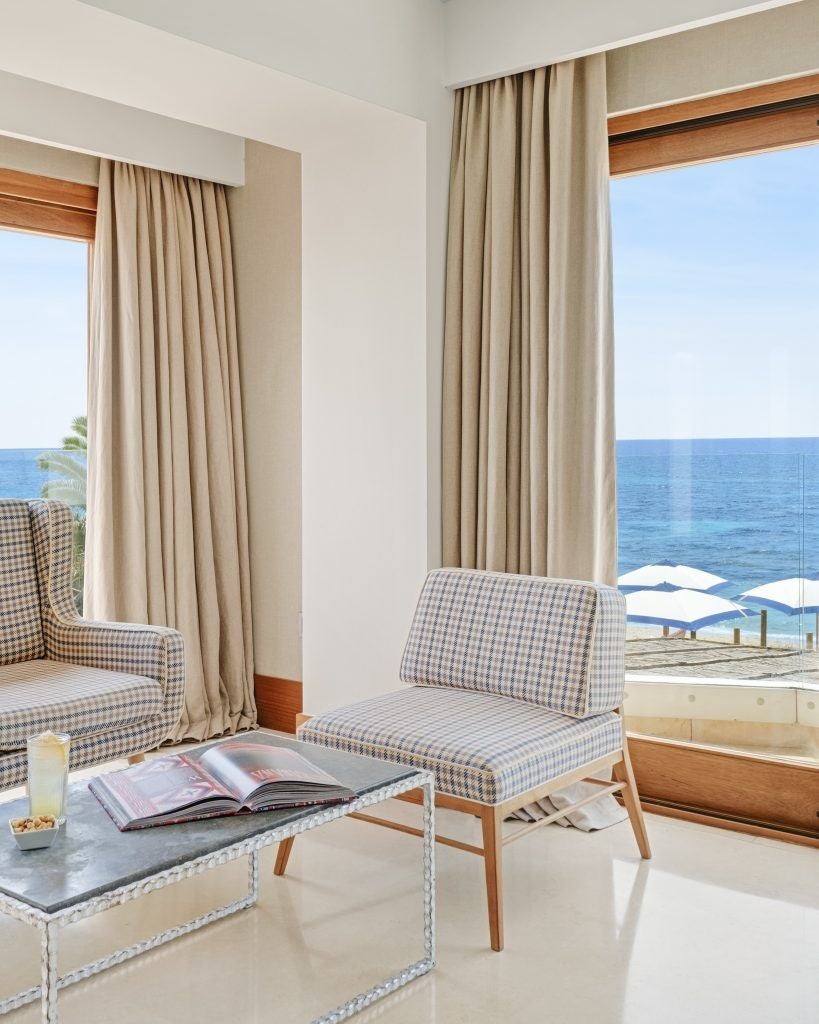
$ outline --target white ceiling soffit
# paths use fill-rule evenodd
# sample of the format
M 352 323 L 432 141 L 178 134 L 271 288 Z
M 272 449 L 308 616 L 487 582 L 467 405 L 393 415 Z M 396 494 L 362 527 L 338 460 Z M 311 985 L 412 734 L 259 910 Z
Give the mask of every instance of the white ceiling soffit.
M 0 70 L 0 132 L 6 135 L 67 149 L 115 159 L 232 185 L 244 184 L 244 139 L 239 137 L 47 83 Z
M 443 93 L 444 39 L 444 7 L 436 0 L 212 0 L 85 0 L 91 6 L 302 79 L 412 116 L 427 117 L 436 89 Z
M 359 131 L 364 139 L 376 123 L 389 131 L 396 123 L 410 120 L 390 111 L 226 53 L 101 10 L 77 0 L 27 0 L 26 4 L 0 0 L 3 30 L 0 34 L 0 70 L 243 137 L 264 141 L 303 153 L 320 147 L 329 151 L 338 137 L 347 144 Z M 418 129 L 423 135 L 424 125 L 417 121 Z
M 173 4 L 151 0 L 100 0 L 95 4 L 69 0 L 0 0 L 0 70 L 195 124 L 297 150 L 333 133 L 369 129 L 378 109 L 389 119 L 383 96 L 366 96 L 370 103 L 310 82 L 308 68 L 301 78 L 221 50 L 217 38 L 208 45 L 104 9 L 135 10 L 158 20 L 164 10 L 181 19 L 183 11 L 200 36 L 213 33 L 236 6 L 229 0 L 175 0 Z M 429 21 L 430 32 L 445 19 L 449 27 L 450 83 L 490 77 L 564 58 L 799 1 L 777 0 L 745 4 L 735 0 L 455 0 L 445 4 L 424 0 L 358 0 L 350 3 L 348 41 L 353 40 L 355 25 L 380 12 L 390 40 L 396 29 L 385 13 L 394 3 L 404 23 L 420 33 L 425 22 L 412 20 L 412 11 L 436 9 L 441 17 Z M 262 0 L 243 0 L 241 23 L 252 38 L 256 23 L 247 16 Z M 294 13 L 294 0 L 267 0 L 268 6 Z M 340 59 L 355 61 L 357 56 L 343 46 Z M 302 17 L 298 44 L 304 47 L 306 27 Z M 237 48 L 245 37 L 234 31 L 231 44 Z M 372 49 L 369 35 L 361 42 L 365 52 Z M 309 0 L 322 8 L 328 0 Z M 316 32 L 328 32 L 318 22 Z
M 411 114 L 420 114 L 410 95 L 421 80 L 458 86 L 789 4 L 801 0 L 448 0 L 444 4 L 431 0 L 319 0 L 240 0 L 175 0 L 85 0 L 90 5 L 340 91 Z
M 763 2 L 743 2 L 739 0 L 448 0 L 444 6 L 446 38 L 446 66 L 444 76 L 447 85 L 456 87 L 646 40 L 794 3 L 802 0 L 767 0 Z

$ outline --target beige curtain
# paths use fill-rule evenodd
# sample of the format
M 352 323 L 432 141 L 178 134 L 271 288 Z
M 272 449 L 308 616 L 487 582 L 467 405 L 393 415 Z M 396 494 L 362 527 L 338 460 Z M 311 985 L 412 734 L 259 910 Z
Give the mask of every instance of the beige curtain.
M 89 392 L 88 538 L 85 607 L 92 617 L 173 626 L 183 633 L 186 657 L 186 708 L 175 737 L 201 739 L 255 724 L 245 478 L 231 251 L 225 189 L 219 185 L 126 164 L 102 161 L 92 282 Z
M 443 525 L 444 564 L 614 583 L 616 574 L 616 508 L 609 191 L 604 56 L 597 55 L 469 87 L 457 92 L 451 166 L 443 404 Z

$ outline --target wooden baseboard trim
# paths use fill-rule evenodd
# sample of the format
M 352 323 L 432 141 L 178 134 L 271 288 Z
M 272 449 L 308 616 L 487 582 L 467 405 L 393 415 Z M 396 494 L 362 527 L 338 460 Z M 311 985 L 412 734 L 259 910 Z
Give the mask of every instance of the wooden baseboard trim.
M 819 765 L 783 761 L 769 756 L 630 734 L 629 744 L 638 790 L 646 810 L 749 833 L 813 844 L 819 841 Z
M 303 711 L 303 686 L 301 681 L 256 674 L 253 679 L 259 726 L 295 734 L 296 726 L 296 716 Z
M 819 849 L 819 835 L 813 836 L 780 828 L 762 826 L 758 824 L 736 820 L 726 816 L 717 816 L 688 808 L 682 808 L 650 801 L 640 800 L 644 812 L 705 825 L 735 832 Z

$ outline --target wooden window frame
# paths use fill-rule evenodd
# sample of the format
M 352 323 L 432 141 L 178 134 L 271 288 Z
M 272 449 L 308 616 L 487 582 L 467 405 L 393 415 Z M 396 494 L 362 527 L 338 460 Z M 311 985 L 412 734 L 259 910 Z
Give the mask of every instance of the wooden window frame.
M 819 141 L 819 74 L 687 102 L 668 105 L 638 112 L 610 117 L 608 121 L 610 169 L 613 178 L 809 144 Z
M 644 810 L 757 835 L 767 835 L 819 848 L 819 764 L 634 734 L 630 738 L 631 757 Z M 623 177 L 819 142 L 819 74 L 608 118 L 610 176 Z
M 95 230 L 98 191 L 96 187 L 13 170 L 0 168 L 0 228 L 93 243 Z

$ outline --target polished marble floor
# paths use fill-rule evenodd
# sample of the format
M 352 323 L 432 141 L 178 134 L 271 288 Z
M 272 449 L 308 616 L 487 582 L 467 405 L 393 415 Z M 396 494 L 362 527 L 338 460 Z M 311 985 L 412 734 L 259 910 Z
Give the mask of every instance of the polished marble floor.
M 358 1017 L 362 1024 L 535 1024 L 541 1022 L 612 1024 L 815 1024 L 819 1019 L 819 851 L 651 816 L 648 820 L 655 856 L 652 862 L 640 862 L 627 822 L 592 836 L 553 825 L 506 849 L 506 951 L 497 955 L 488 950 L 481 860 L 438 846 L 439 965 L 436 971 Z M 420 851 L 416 839 L 347 819 L 297 840 L 286 879 L 272 877 L 273 849 L 264 852 L 261 905 L 65 991 L 61 996 L 61 1024 L 188 1024 L 304 1023 L 420 955 Z M 64 930 L 61 971 L 202 912 L 238 894 L 246 881 L 243 863 L 228 865 Z M 9 994 L 37 981 L 38 949 L 34 930 L 0 917 L 0 992 Z M 439 811 L 441 831 L 477 840 L 477 822 Z M 36 1024 L 38 1005 L 10 1013 L 8 1024 Z M 416 809 L 398 805 L 395 815 L 412 816 Z

